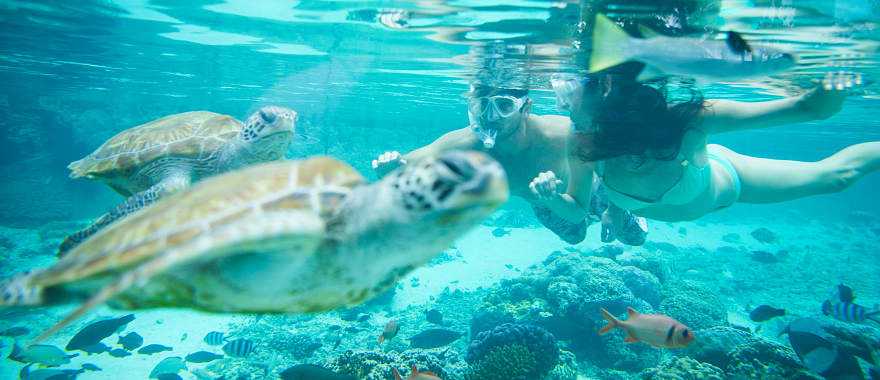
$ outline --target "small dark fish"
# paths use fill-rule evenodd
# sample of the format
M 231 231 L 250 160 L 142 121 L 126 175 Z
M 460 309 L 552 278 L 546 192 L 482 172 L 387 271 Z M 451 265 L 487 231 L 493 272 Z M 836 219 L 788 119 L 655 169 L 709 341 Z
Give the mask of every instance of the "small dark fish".
M 110 347 L 103 343 L 99 342 L 99 343 L 82 348 L 80 350 L 92 355 L 111 351 Z
M 492 230 L 492 232 L 493 236 L 498 237 L 502 237 L 510 234 L 510 230 L 499 227 Z
M 109 350 L 109 355 L 113 357 L 120 358 L 130 356 L 132 355 L 132 353 L 124 349 L 118 348 L 110 351 Z
M 199 352 L 192 353 L 186 356 L 185 359 L 187 362 L 198 363 L 205 363 L 222 358 L 224 355 L 219 355 L 211 352 L 205 351 L 197 351 Z
M 31 332 L 27 327 L 16 326 L 0 331 L 0 336 L 9 337 L 16 337 L 28 334 Z
M 772 253 L 765 251 L 756 250 L 751 252 L 751 258 L 756 261 L 763 263 L 776 263 L 780 260 Z
M 254 351 L 255 347 L 254 343 L 248 339 L 241 338 L 234 340 L 227 343 L 221 348 L 227 355 L 235 357 L 246 357 Z
M 181 342 L 185 341 L 188 337 L 188 333 L 183 333 L 181 336 L 180 340 Z
M 427 311 L 426 312 L 426 320 L 430 323 L 432 323 L 438 325 L 443 325 L 443 316 L 441 312 L 437 309 L 431 309 Z
M 165 346 L 160 344 L 151 344 L 140 348 L 137 352 L 140 354 L 152 355 L 153 354 L 166 351 L 172 351 L 172 347 Z
M 156 376 L 156 380 L 182 380 L 182 377 L 177 374 L 173 373 L 164 373 Z
M 117 344 L 122 345 L 125 349 L 130 351 L 139 348 L 143 343 L 143 337 L 138 334 L 134 332 L 131 332 L 126 335 L 119 337 Z
M 385 341 L 389 340 L 395 337 L 399 331 L 400 327 L 398 321 L 393 319 L 386 324 L 382 333 L 377 340 L 380 345 Z
M 162 374 L 176 374 L 182 370 L 186 370 L 187 368 L 185 363 L 183 359 L 179 357 L 175 356 L 173 357 L 168 357 L 159 362 L 152 370 L 149 376 L 150 378 L 154 378 Z
M 279 375 L 282 380 L 355 380 L 356 378 L 351 375 L 338 374 L 321 366 L 309 364 L 301 364 L 289 368 L 283 371 Z
M 81 367 L 86 370 L 91 371 L 101 371 L 103 370 L 99 367 L 93 364 L 89 363 L 83 363 Z
M 130 314 L 119 318 L 115 318 L 99 321 L 88 325 L 77 333 L 69 342 L 65 348 L 67 351 L 80 350 L 98 343 L 110 336 L 136 318 Z
M 215 331 L 210 331 L 212 332 L 207 333 L 203 340 L 206 343 L 213 346 L 217 346 L 223 344 L 225 341 L 224 333 Z
M 410 338 L 410 346 L 414 348 L 422 348 L 426 349 L 442 347 L 455 341 L 461 337 L 462 333 L 456 331 L 445 329 L 428 329 Z
M 861 323 L 867 320 L 871 320 L 880 324 L 880 318 L 877 317 L 880 315 L 880 307 L 875 305 L 874 309 L 869 311 L 866 307 L 857 304 L 845 302 L 832 302 L 829 300 L 825 300 L 822 305 L 822 311 L 824 315 L 831 316 L 836 319 L 847 322 L 854 322 Z
M 840 302 L 849 303 L 853 303 L 855 299 L 854 292 L 852 288 L 846 285 L 842 284 L 838 284 L 836 288 L 837 299 L 838 298 Z
M 783 309 L 778 309 L 768 305 L 760 305 L 750 312 L 749 316 L 752 321 L 757 322 L 763 322 L 779 316 L 784 316 L 787 312 Z
M 758 241 L 764 243 L 774 243 L 777 239 L 777 235 L 769 229 L 761 227 L 751 232 L 750 235 Z

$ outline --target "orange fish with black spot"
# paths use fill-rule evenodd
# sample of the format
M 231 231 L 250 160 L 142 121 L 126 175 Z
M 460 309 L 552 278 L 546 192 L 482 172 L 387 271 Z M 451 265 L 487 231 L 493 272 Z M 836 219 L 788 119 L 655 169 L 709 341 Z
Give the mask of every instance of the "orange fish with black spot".
M 412 365 L 411 374 L 406 380 L 442 380 L 438 376 L 431 372 L 427 371 L 423 372 L 419 372 L 416 365 Z M 403 380 L 396 368 L 392 368 L 392 373 L 394 377 L 394 380 Z
M 619 320 L 602 307 L 601 311 L 602 315 L 609 323 L 599 331 L 599 335 L 603 335 L 615 328 L 620 328 L 626 332 L 625 343 L 644 342 L 658 348 L 681 348 L 685 347 L 694 340 L 694 334 L 687 326 L 666 315 L 658 314 L 642 314 L 628 306 L 627 311 L 627 320 Z

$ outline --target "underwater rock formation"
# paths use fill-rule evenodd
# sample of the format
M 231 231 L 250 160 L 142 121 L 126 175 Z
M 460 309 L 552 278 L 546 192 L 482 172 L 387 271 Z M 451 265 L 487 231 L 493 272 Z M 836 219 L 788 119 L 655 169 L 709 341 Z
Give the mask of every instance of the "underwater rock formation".
M 643 371 L 640 375 L 641 379 L 648 380 L 723 380 L 727 378 L 723 370 L 713 365 L 701 362 L 688 357 L 677 357 L 665 361 L 657 366 Z
M 730 378 L 780 380 L 785 379 L 808 380 L 822 378 L 812 374 L 802 364 L 792 349 L 781 344 L 763 339 L 755 339 L 737 346 L 728 353 L 729 361 L 726 372 Z
M 766 228 L 762 227 L 752 231 L 750 234 L 753 238 L 760 242 L 767 244 L 776 242 L 778 238 L 776 234 L 772 231 Z
M 473 370 L 468 379 L 473 380 L 523 380 L 540 379 L 551 371 L 558 364 L 560 352 L 555 337 L 544 329 L 533 325 L 508 323 L 496 327 L 490 331 L 483 331 L 469 344 L 466 360 L 471 365 Z

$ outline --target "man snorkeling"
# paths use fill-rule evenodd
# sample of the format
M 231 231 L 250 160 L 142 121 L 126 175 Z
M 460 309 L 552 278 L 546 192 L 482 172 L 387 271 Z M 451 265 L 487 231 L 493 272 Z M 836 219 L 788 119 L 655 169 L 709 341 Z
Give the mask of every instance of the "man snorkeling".
M 556 115 L 535 115 L 531 113 L 532 102 L 524 85 L 516 86 L 504 86 L 475 83 L 468 94 L 468 112 L 470 123 L 468 127 L 448 132 L 430 144 L 403 155 L 395 151 L 385 152 L 371 163 L 380 178 L 400 165 L 436 155 L 446 150 L 473 149 L 485 151 L 501 163 L 506 170 L 512 195 L 518 196 L 529 202 L 540 222 L 567 243 L 575 244 L 584 240 L 591 214 L 603 221 L 602 240 L 606 242 L 617 240 L 629 245 L 642 245 L 648 232 L 645 218 L 639 218 L 603 200 L 600 181 L 595 181 L 590 204 L 580 204 L 564 191 L 569 178 L 568 147 L 572 131 L 570 118 Z

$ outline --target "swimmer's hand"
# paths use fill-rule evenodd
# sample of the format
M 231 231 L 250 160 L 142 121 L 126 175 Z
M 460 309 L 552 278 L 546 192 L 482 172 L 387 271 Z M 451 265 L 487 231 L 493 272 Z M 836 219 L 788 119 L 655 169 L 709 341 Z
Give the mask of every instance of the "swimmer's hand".
M 397 168 L 406 164 L 406 161 L 398 151 L 388 151 L 381 154 L 375 159 L 371 163 L 373 169 L 380 178 L 386 175 Z
M 533 195 L 540 200 L 551 200 L 556 198 L 563 192 L 562 181 L 557 178 L 554 172 L 550 171 L 542 172 L 530 182 L 529 187 Z
M 832 116 L 841 110 L 844 101 L 849 92 L 863 84 L 861 73 L 843 72 L 836 73 L 828 73 L 814 89 L 804 94 L 797 105 L 804 111 L 809 113 L 816 119 L 826 119 Z

